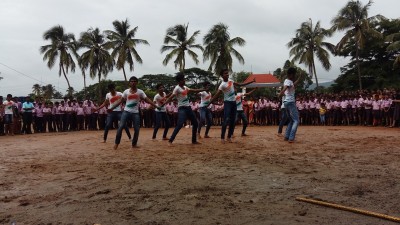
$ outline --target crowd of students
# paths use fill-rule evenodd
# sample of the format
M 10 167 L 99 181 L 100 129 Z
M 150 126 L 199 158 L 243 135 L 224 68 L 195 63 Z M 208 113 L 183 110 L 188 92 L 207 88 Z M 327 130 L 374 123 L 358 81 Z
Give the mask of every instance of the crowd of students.
M 336 94 L 319 94 L 297 95 L 296 104 L 299 114 L 299 125 L 325 125 L 334 126 L 345 125 L 378 126 L 394 127 L 399 126 L 400 114 L 400 93 L 393 90 L 384 89 L 377 91 L 361 91 Z M 8 94 L 5 100 L 0 96 L 0 100 L 3 104 L 0 108 L 0 135 L 26 134 L 48 132 L 60 132 L 90 130 L 103 130 L 106 124 L 107 112 L 105 107 L 98 109 L 98 104 L 88 99 L 81 101 L 65 98 L 61 101 L 53 102 L 46 101 L 42 98 L 38 98 L 33 101 L 28 97 L 22 102 Z M 247 94 L 241 96 L 241 108 L 239 113 L 245 115 L 248 123 L 261 126 L 272 125 L 278 125 L 283 111 L 281 102 L 275 97 L 270 99 L 266 97 L 254 98 Z M 156 124 L 156 109 L 146 102 L 141 100 L 139 108 L 140 127 L 153 128 Z M 224 113 L 223 99 L 218 99 L 207 106 L 211 113 L 211 123 L 215 126 L 222 126 Z M 178 104 L 176 99 L 165 105 L 165 111 L 170 123 L 169 126 L 174 127 L 178 124 Z M 199 95 L 198 99 L 189 103 L 192 110 L 199 121 L 201 108 Z M 112 122 L 111 128 L 118 128 L 118 120 Z M 192 125 L 188 119 L 183 125 L 187 127 Z M 128 127 L 132 127 L 132 121 L 128 121 Z M 243 121 L 241 116 L 236 123 Z M 163 121 L 159 127 L 165 126 Z

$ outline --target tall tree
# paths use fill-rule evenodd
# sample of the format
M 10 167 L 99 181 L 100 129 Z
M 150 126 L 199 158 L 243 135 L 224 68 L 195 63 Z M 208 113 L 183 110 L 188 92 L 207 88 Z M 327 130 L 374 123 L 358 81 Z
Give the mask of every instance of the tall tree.
M 186 63 L 185 56 L 186 51 L 191 58 L 192 58 L 196 65 L 199 63 L 198 56 L 195 52 L 190 49 L 193 48 L 199 49 L 202 51 L 204 50 L 202 46 L 198 44 L 195 44 L 196 38 L 200 33 L 199 29 L 196 31 L 187 39 L 188 33 L 188 24 L 186 25 L 182 24 L 178 24 L 173 27 L 167 28 L 166 35 L 164 39 L 164 44 L 161 49 L 161 53 L 166 51 L 170 51 L 166 56 L 163 61 L 163 65 L 167 65 L 172 58 L 176 56 L 174 63 L 175 65 L 175 70 L 179 66 L 179 71 L 184 71 Z
M 107 49 L 107 44 L 105 40 L 104 35 L 100 32 L 99 28 L 91 28 L 87 31 L 82 33 L 80 37 L 80 43 L 83 48 L 89 49 L 81 55 L 81 63 L 84 68 L 89 68 L 90 76 L 93 80 L 97 76 L 99 84 L 103 76 L 105 79 L 108 73 L 113 70 L 114 61 Z M 99 85 L 99 91 L 98 89 L 99 94 L 98 98 L 101 99 L 101 90 Z
M 324 39 L 331 36 L 332 32 L 329 30 L 325 29 L 320 26 L 320 20 L 316 24 L 314 28 L 310 18 L 309 21 L 302 23 L 299 29 L 296 30 L 296 36 L 286 45 L 290 48 L 290 56 L 293 56 L 292 61 L 296 61 L 307 66 L 310 75 L 315 77 L 316 85 L 317 89 L 319 86 L 318 79 L 315 66 L 315 57 L 320 61 L 322 65 L 325 70 L 329 70 L 331 66 L 329 59 L 329 55 L 328 50 L 333 54 L 335 46 L 329 42 L 325 42 Z
M 130 29 L 130 25 L 127 19 L 124 21 L 119 21 L 115 20 L 113 23 L 114 31 L 109 30 L 105 31 L 109 40 L 107 46 L 113 49 L 111 55 L 113 59 L 116 59 L 116 65 L 115 65 L 118 70 L 122 69 L 124 76 L 126 82 L 127 80 L 126 74 L 124 66 L 128 63 L 130 71 L 134 71 L 134 60 L 142 65 L 143 61 L 136 49 L 137 45 L 142 44 L 149 45 L 148 41 L 141 39 L 136 39 L 134 38 L 138 29 L 137 25 L 134 29 Z
M 33 94 L 36 96 L 40 96 L 41 94 L 41 86 L 38 84 L 34 84 L 32 88 Z
M 55 91 L 56 93 L 55 87 L 51 84 L 47 84 L 49 85 L 43 86 L 41 88 L 43 95 L 43 97 L 47 100 L 53 98 Z
M 400 53 L 399 55 L 400 49 L 400 19 L 395 19 L 392 21 L 387 21 L 393 23 L 396 30 L 396 32 L 386 36 L 385 40 L 390 43 L 388 47 L 387 45 L 387 51 L 392 52 L 396 52 L 397 54 L 396 58 L 394 59 L 393 68 L 396 69 L 400 67 Z
M 240 53 L 234 48 L 235 45 L 244 46 L 246 41 L 240 37 L 236 37 L 231 40 L 228 30 L 228 26 L 222 23 L 220 23 L 213 26 L 205 36 L 203 40 L 205 48 L 203 55 L 204 57 L 204 61 L 210 60 L 211 62 L 208 70 L 214 70 L 214 73 L 219 74 L 221 70 L 226 69 L 232 71 L 232 54 L 236 57 L 241 64 L 244 64 L 244 59 Z
M 367 4 L 363 6 L 361 2 L 357 0 L 358 1 L 351 0 L 338 12 L 337 16 L 334 17 L 331 22 L 333 24 L 332 29 L 333 30 L 345 31 L 345 34 L 336 46 L 336 50 L 338 51 L 342 50 L 345 45 L 351 42 L 352 38 L 355 43 L 356 57 L 355 55 L 357 69 L 358 73 L 359 87 L 360 91 L 362 88 L 362 84 L 360 62 L 359 60 L 360 52 L 364 47 L 367 36 L 381 37 L 381 33 L 378 32 L 374 29 L 370 28 L 369 23 L 372 19 L 379 18 L 379 15 L 372 17 L 368 17 L 368 11 L 373 2 L 374 1 L 370 0 Z
M 59 25 L 53 27 L 44 33 L 43 37 L 45 41 L 50 40 L 51 44 L 42 46 L 41 45 L 40 50 L 41 54 L 44 54 L 43 59 L 45 62 L 47 59 L 47 64 L 50 69 L 52 68 L 58 59 L 59 65 L 59 76 L 63 74 L 67 82 L 69 88 L 71 87 L 67 76 L 69 69 L 73 72 L 75 72 L 75 63 L 72 57 L 73 54 L 77 59 L 75 36 L 71 33 L 65 33 L 64 28 Z

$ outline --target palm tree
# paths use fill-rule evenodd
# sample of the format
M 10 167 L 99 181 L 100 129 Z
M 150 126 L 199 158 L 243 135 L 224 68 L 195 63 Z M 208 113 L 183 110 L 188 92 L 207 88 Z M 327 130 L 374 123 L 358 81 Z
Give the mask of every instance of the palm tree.
M 205 36 L 203 40 L 204 41 L 205 49 L 203 54 L 204 58 L 204 61 L 211 60 L 208 70 L 212 70 L 214 67 L 214 73 L 219 74 L 222 69 L 228 69 L 232 71 L 232 54 L 238 59 L 241 64 L 244 64 L 244 59 L 240 53 L 232 47 L 235 45 L 244 46 L 246 41 L 240 37 L 236 37 L 231 40 L 228 30 L 228 26 L 222 23 L 220 23 L 213 26 Z
M 87 65 L 84 65 L 83 60 L 82 62 L 82 58 L 83 57 L 79 56 L 78 61 L 78 65 L 81 70 L 84 82 L 84 95 L 86 98 L 87 92 L 86 79 L 86 75 L 85 70 L 87 69 Z M 81 48 L 82 47 L 80 43 L 78 43 L 79 48 Z
M 40 49 L 41 54 L 44 54 L 43 59 L 45 62 L 47 59 L 47 64 L 50 69 L 52 68 L 58 59 L 59 63 L 59 75 L 60 77 L 62 72 L 67 82 L 69 88 L 71 87 L 68 79 L 66 74 L 67 74 L 70 68 L 72 72 L 75 72 L 75 63 L 72 57 L 73 54 L 77 59 L 76 51 L 76 47 L 75 38 L 74 34 L 70 33 L 65 33 L 64 28 L 59 25 L 53 27 L 45 32 L 43 36 L 44 40 L 50 40 L 52 44 L 41 46 Z
M 319 85 L 315 67 L 315 57 L 320 61 L 322 65 L 325 70 L 329 70 L 331 67 L 329 60 L 329 54 L 327 50 L 333 53 L 334 51 L 334 45 L 323 40 L 327 37 L 330 37 L 333 33 L 329 30 L 320 27 L 320 20 L 316 23 L 315 27 L 313 27 L 311 18 L 308 22 L 303 22 L 300 27 L 300 28 L 296 30 L 296 37 L 291 40 L 287 45 L 290 49 L 290 56 L 293 56 L 292 62 L 298 61 L 300 64 L 304 63 L 308 68 L 309 73 L 311 77 L 315 76 L 316 85 L 317 89 Z
M 130 25 L 127 19 L 124 21 L 113 21 L 114 31 L 109 30 L 105 31 L 109 40 L 107 47 L 113 49 L 111 55 L 113 59 L 116 59 L 116 68 L 119 70 L 123 70 L 125 81 L 127 81 L 126 73 L 124 66 L 128 62 L 130 71 L 134 71 L 134 60 L 141 64 L 143 63 L 142 59 L 136 50 L 136 46 L 139 44 L 144 44 L 149 45 L 148 41 L 141 39 L 134 39 L 135 35 L 138 29 L 138 26 L 130 30 Z
M 34 96 L 35 95 L 36 96 L 40 96 L 41 94 L 41 86 L 38 84 L 34 84 L 32 88 Z
M 80 37 L 80 45 L 84 48 L 89 49 L 81 55 L 80 60 L 80 66 L 83 68 L 89 68 L 90 76 L 93 80 L 97 76 L 99 84 L 100 83 L 102 76 L 106 77 L 108 73 L 113 69 L 114 62 L 106 47 L 107 43 L 105 42 L 104 35 L 100 32 L 99 28 L 93 29 L 91 28 L 87 31 L 82 33 Z M 99 85 L 99 96 L 99 100 L 101 97 L 101 90 Z
M 350 43 L 351 39 L 355 42 L 355 46 L 356 55 L 355 55 L 358 74 L 359 84 L 359 89 L 362 90 L 362 85 L 360 63 L 359 57 L 360 55 L 360 50 L 362 50 L 368 36 L 379 37 L 383 36 L 379 32 L 369 27 L 369 21 L 376 17 L 368 17 L 368 11 L 370 7 L 373 2 L 370 0 L 364 7 L 360 1 L 355 1 L 351 0 L 346 4 L 332 20 L 331 22 L 333 25 L 331 29 L 334 31 L 338 30 L 341 31 L 346 31 L 342 38 L 336 46 L 336 50 L 339 51 L 343 49 L 346 44 Z
M 161 53 L 171 50 L 166 56 L 162 63 L 166 66 L 173 57 L 176 56 L 174 63 L 176 69 L 179 64 L 179 71 L 184 71 L 186 63 L 185 56 L 186 51 L 196 64 L 197 65 L 199 63 L 198 56 L 195 52 L 190 49 L 193 48 L 199 49 L 202 51 L 205 49 L 200 45 L 195 43 L 196 36 L 200 34 L 199 30 L 195 31 L 189 39 L 187 39 L 188 32 L 188 24 L 184 25 L 178 24 L 173 27 L 167 28 L 166 35 L 164 39 L 164 44 L 161 49 Z M 167 45 L 171 43 L 173 45 Z
M 53 85 L 49 84 L 45 86 L 43 86 L 41 87 L 43 95 L 44 98 L 48 100 L 49 99 L 51 99 L 56 91 Z
M 391 52 L 394 51 L 400 51 L 400 32 L 396 32 L 398 33 L 395 33 L 388 35 L 385 39 L 389 44 L 386 49 Z M 397 54 L 393 64 L 393 68 L 396 69 L 400 66 L 400 54 Z M 400 19 L 396 19 L 392 22 L 394 22 L 400 25 Z

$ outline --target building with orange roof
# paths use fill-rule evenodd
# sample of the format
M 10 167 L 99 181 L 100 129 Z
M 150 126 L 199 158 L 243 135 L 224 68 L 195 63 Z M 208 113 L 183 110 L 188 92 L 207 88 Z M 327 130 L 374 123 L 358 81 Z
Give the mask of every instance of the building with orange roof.
M 247 88 L 264 87 L 278 87 L 282 86 L 282 83 L 279 81 L 280 80 L 271 74 L 250 74 L 249 76 L 243 83 L 249 82 L 254 80 L 255 78 L 255 82 L 245 86 L 243 86 Z

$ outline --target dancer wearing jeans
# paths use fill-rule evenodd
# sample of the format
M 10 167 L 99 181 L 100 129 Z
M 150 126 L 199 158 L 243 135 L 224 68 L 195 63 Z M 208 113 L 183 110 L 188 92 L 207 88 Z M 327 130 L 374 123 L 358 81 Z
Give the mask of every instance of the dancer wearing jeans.
M 129 80 L 129 84 L 130 88 L 125 90 L 122 95 L 122 99 L 116 103 L 108 110 L 113 110 L 120 105 L 121 101 L 127 101 L 123 112 L 121 118 L 116 135 L 115 143 L 114 147 L 115 151 L 120 143 L 122 134 L 122 130 L 126 127 L 126 123 L 130 118 L 133 122 L 134 130 L 134 134 L 132 140 L 132 148 L 137 148 L 138 136 L 139 138 L 140 123 L 139 106 L 140 100 L 143 100 L 151 105 L 156 108 L 160 108 L 154 104 L 146 95 L 142 90 L 137 88 L 138 80 L 135 76 L 131 76 Z
M 287 115 L 289 119 L 289 123 L 286 129 L 284 140 L 290 142 L 288 143 L 292 143 L 294 142 L 299 122 L 299 118 L 298 111 L 296 107 L 295 96 L 295 86 L 293 82 L 295 78 L 296 73 L 296 69 L 292 67 L 288 69 L 287 74 L 287 78 L 284 82 L 284 86 L 279 95 L 279 99 L 280 98 L 285 94 L 285 98 L 283 103 L 286 110 Z
M 108 105 L 107 114 L 106 124 L 105 126 L 103 138 L 103 143 L 105 143 L 107 139 L 109 129 L 111 128 L 115 120 L 119 122 L 121 120 L 122 112 L 121 106 L 118 103 L 118 106 L 114 107 L 114 105 L 120 101 L 122 97 L 122 93 L 115 90 L 115 85 L 116 84 L 112 83 L 108 85 L 108 87 L 109 93 L 106 94 L 106 98 L 104 102 L 96 109 L 93 111 L 97 111 L 104 107 Z M 124 128 L 129 139 L 131 139 L 131 135 L 128 127 L 126 125 L 125 128 Z
M 180 130 L 183 126 L 183 125 L 187 118 L 191 121 L 192 127 L 192 144 L 201 144 L 197 140 L 196 134 L 198 126 L 198 122 L 195 115 L 190 106 L 189 102 L 188 93 L 193 92 L 199 92 L 207 90 L 205 89 L 191 89 L 185 86 L 185 80 L 183 72 L 178 72 L 175 78 L 178 84 L 174 89 L 171 96 L 168 98 L 162 106 L 163 106 L 172 100 L 172 98 L 176 97 L 178 101 L 178 119 L 177 124 L 169 140 L 169 145 L 171 146 L 176 136 Z
M 217 92 L 210 101 L 210 103 L 214 102 L 223 91 L 224 95 L 224 110 L 223 121 L 221 131 L 221 142 L 225 144 L 225 136 L 226 130 L 229 121 L 229 128 L 227 137 L 228 142 L 232 142 L 232 137 L 234 130 L 235 126 L 236 114 L 237 110 L 234 87 L 240 87 L 255 82 L 255 79 L 247 83 L 240 84 L 235 82 L 229 78 L 229 69 L 224 69 L 219 73 L 222 77 L 223 81 L 220 85 Z

